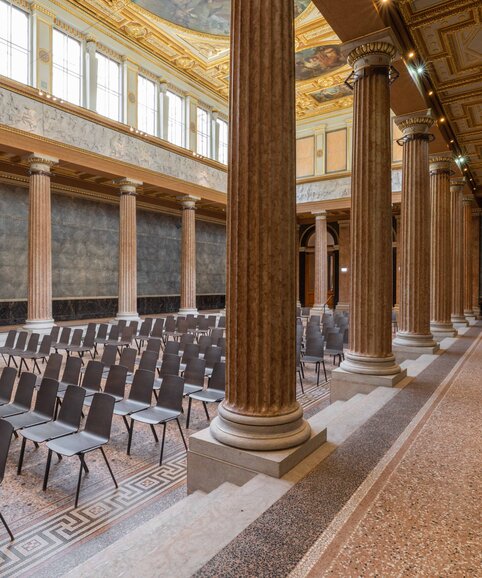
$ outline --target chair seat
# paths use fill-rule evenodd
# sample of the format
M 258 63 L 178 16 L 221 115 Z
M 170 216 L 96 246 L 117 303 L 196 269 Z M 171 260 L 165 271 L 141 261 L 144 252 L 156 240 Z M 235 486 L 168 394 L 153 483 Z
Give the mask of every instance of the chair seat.
M 192 399 L 204 402 L 219 402 L 223 400 L 225 396 L 225 392 L 223 391 L 208 388 L 208 389 L 200 391 L 199 392 L 190 394 L 189 397 Z
M 0 407 L 0 418 L 3 418 L 19 414 L 25 413 L 30 410 L 17 404 L 13 403 L 9 404 L 8 404 L 1 406 Z
M 183 395 L 186 396 L 203 390 L 203 387 L 196 385 L 188 384 L 184 384 L 184 388 Z
M 140 422 L 153 425 L 157 424 L 174 419 L 180 415 L 180 412 L 175 411 L 161 408 L 155 406 L 134 414 L 130 417 L 133 419 Z
M 27 428 L 45 423 L 51 421 L 52 417 L 32 411 L 4 418 L 13 426 L 15 432 L 19 429 Z
M 150 407 L 150 404 L 148 404 L 132 400 L 127 399 L 120 401 L 114 405 L 114 415 L 126 416 L 131 414 L 137 412 L 141 411 Z
M 343 350 L 335 349 L 327 349 L 329 348 L 325 349 L 325 353 L 332 355 L 341 355 L 343 354 Z
M 49 422 L 26 429 L 19 432 L 23 437 L 34 442 L 40 443 L 57 438 L 76 432 L 78 430 L 72 426 L 65 425 L 57 422 Z
M 82 403 L 86 406 L 91 406 L 93 401 L 93 395 L 84 398 L 84 403 Z M 114 395 L 110 393 L 108 393 L 106 394 L 111 395 L 115 399 L 116 403 L 124 399 L 123 396 Z
M 47 442 L 47 447 L 56 453 L 67 456 L 71 456 L 93 450 L 105 444 L 108 440 L 102 437 L 91 434 L 83 431 Z
M 92 347 L 84 346 L 70 346 L 65 348 L 68 351 L 72 353 L 79 353 L 91 351 Z
M 305 356 L 301 359 L 301 363 L 320 363 L 324 361 L 323 357 L 311 356 Z
M 24 354 L 19 354 L 19 357 L 29 360 L 38 359 L 42 359 L 48 357 L 48 354 L 42 353 L 27 352 Z

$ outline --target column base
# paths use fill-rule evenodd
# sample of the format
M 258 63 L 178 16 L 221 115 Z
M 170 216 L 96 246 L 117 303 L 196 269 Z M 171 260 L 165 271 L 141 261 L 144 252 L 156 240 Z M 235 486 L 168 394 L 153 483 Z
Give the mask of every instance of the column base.
M 212 428 L 208 428 L 194 434 L 189 438 L 189 450 L 187 456 L 187 488 L 189 493 L 199 490 L 209 492 L 225 482 L 230 482 L 241 486 L 258 474 L 263 474 L 276 478 L 281 478 L 309 455 L 321 447 L 326 441 L 326 423 L 313 416 L 309 421 L 308 429 L 310 433 L 307 440 L 296 447 L 273 451 L 253 451 L 236 448 L 223 444 L 213 436 Z
M 329 311 L 329 309 L 328 308 L 324 308 L 323 305 L 317 305 L 315 304 L 310 310 L 310 316 L 313 315 L 317 315 L 321 316 L 325 313 Z
M 223 444 L 244 450 L 263 451 L 275 451 L 294 447 L 303 443 L 310 437 L 310 428 L 308 424 L 303 418 L 303 411 L 299 403 L 295 410 L 288 414 L 270 417 L 246 416 L 233 412 L 225 406 L 223 401 L 218 408 L 218 415 L 211 423 L 211 432 L 214 438 Z
M 465 319 L 467 322 L 467 324 L 469 324 L 468 322 L 476 320 L 476 316 L 474 313 L 473 309 L 469 309 L 471 310 L 464 310 L 464 315 Z
M 336 306 L 336 311 L 349 311 L 350 308 L 349 303 L 341 303 L 339 302 Z
M 121 320 L 130 321 L 138 321 L 138 322 L 142 321 L 137 312 L 128 312 L 124 313 L 118 312 L 116 315 L 115 320 L 117 321 Z
M 54 319 L 35 320 L 31 320 L 27 319 L 23 328 L 25 330 L 41 334 L 49 333 L 54 325 Z
M 180 316 L 191 314 L 198 315 L 198 311 L 197 308 L 182 308 L 178 310 L 178 315 L 182 315 Z
M 330 401 L 332 402 L 339 400 L 345 401 L 357 394 L 368 394 L 379 387 L 394 387 L 408 377 L 406 369 L 400 370 L 397 374 L 387 375 L 363 374 L 350 372 L 340 367 L 332 371 Z
M 430 322 L 430 330 L 435 341 L 439 342 L 445 338 L 450 337 L 457 337 L 457 330 L 453 327 L 452 323 L 436 323 Z
M 451 317 L 451 321 L 453 325 L 455 328 L 460 327 L 464 327 L 468 325 L 468 323 L 464 315 L 452 315 Z
M 432 335 L 425 335 L 406 333 L 399 331 L 392 343 L 393 347 L 393 350 L 400 353 L 415 354 L 421 355 L 426 353 L 429 354 L 435 354 L 439 349 L 439 345 L 433 340 Z

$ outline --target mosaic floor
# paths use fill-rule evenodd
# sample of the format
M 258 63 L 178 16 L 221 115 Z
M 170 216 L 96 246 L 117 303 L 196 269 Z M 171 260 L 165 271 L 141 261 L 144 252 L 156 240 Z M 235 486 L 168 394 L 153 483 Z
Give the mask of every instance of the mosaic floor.
M 5 478 L 0 491 L 1 510 L 15 535 L 15 542 L 11 543 L 2 528 L 0 543 L 0 577 L 22 576 L 49 577 L 60 576 L 69 569 L 168 507 L 185 496 L 186 456 L 177 428 L 168 426 L 163 467 L 158 467 L 159 449 L 147 428 L 138 427 L 134 435 L 131 457 L 126 456 L 127 433 L 120 417 L 114 417 L 111 440 L 105 449 L 119 485 L 118 491 L 114 486 L 99 452 L 90 453 L 85 459 L 91 471 L 82 480 L 79 508 L 73 509 L 79 462 L 73 458 L 65 458 L 59 463 L 54 457 L 47 493 L 41 490 L 47 452 L 44 446 L 36 450 L 33 445 L 27 445 L 22 476 L 16 476 L 16 469 L 20 448 L 20 440 L 14 440 L 11 445 Z M 307 371 L 304 395 L 298 387 L 299 399 L 308 417 L 329 403 L 329 385 L 325 383 L 316 388 L 314 372 Z M 209 425 L 200 404 L 194 404 L 191 420 L 190 434 Z M 216 415 L 213 403 L 209 408 L 211 416 Z M 185 429 L 185 419 L 182 415 L 181 424 Z M 332 366 L 327 362 L 328 373 Z

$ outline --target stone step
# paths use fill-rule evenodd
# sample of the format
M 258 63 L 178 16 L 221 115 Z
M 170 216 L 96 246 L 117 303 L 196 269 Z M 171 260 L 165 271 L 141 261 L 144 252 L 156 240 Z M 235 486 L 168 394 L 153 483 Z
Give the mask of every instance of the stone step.
M 343 411 L 330 422 L 327 428 L 327 441 L 338 446 L 342 443 L 355 431 L 391 399 L 401 391 L 396 388 L 378 387 L 367 395 L 363 394 L 357 394 L 347 401 L 343 408 Z
M 107 548 L 101 551 L 66 574 L 71 578 L 90 578 L 94 576 L 103 576 L 103 578 L 119 578 L 123 576 L 148 576 L 149 567 L 157 576 L 159 560 L 153 563 L 153 557 L 158 548 L 173 536 L 177 534 L 183 526 L 191 523 L 193 519 L 210 517 L 211 511 L 227 501 L 239 488 L 233 484 L 225 483 L 209 494 L 201 492 L 195 492 L 141 526 L 127 534 Z M 183 546 L 188 549 L 188 543 Z

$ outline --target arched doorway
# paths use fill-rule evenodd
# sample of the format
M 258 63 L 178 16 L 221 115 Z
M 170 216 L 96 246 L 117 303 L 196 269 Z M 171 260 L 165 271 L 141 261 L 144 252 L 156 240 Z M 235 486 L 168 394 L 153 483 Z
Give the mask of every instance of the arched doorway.
M 314 304 L 315 263 L 315 227 L 311 226 L 304 234 L 301 241 L 301 250 L 304 254 L 304 261 L 303 282 L 300 286 L 304 287 L 304 292 L 300 296 L 305 307 L 312 307 Z M 337 278 L 337 258 L 338 246 L 336 242 L 336 232 L 328 225 L 328 296 L 335 296 L 336 292 Z

